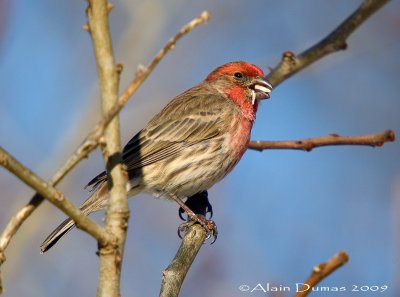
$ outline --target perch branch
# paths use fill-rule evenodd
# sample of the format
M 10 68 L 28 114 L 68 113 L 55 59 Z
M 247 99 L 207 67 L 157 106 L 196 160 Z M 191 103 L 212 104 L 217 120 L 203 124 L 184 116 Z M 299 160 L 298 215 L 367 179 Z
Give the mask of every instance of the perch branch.
M 387 142 L 391 142 L 395 140 L 395 134 L 393 130 L 385 131 L 373 134 L 358 136 L 340 136 L 336 134 L 331 134 L 326 136 L 314 138 L 310 138 L 301 140 L 281 141 L 251 141 L 248 146 L 248 150 L 249 149 L 260 151 L 270 149 L 293 149 L 297 150 L 310 151 L 315 148 L 324 146 L 343 145 L 356 145 L 369 146 L 373 147 L 380 146 Z
M 22 181 L 36 191 L 43 197 L 48 200 L 73 220 L 78 228 L 90 234 L 100 242 L 106 244 L 113 241 L 107 232 L 92 220 L 84 215 L 78 208 L 59 191 L 36 175 L 25 167 L 0 146 L 0 165 L 5 168 L 16 176 Z
M 336 270 L 348 262 L 349 256 L 343 251 L 339 251 L 337 254 L 324 263 L 321 263 L 314 268 L 311 274 L 308 278 L 303 285 L 293 297 L 304 297 L 308 295 L 312 290 L 312 288 Z
M 327 55 L 337 51 L 346 49 L 347 45 L 346 41 L 351 34 L 365 21 L 385 4 L 391 0 L 364 0 L 358 8 L 331 33 L 319 42 L 303 52 L 301 54 L 297 55 L 290 51 L 284 52 L 281 61 L 266 77 L 271 83 L 275 87 L 296 73 Z
M 166 270 L 163 271 L 162 283 L 159 297 L 176 297 L 178 296 L 183 282 L 187 273 L 206 238 L 207 234 L 206 230 L 199 224 L 194 224 L 189 228 L 184 237 L 177 253 L 175 257 Z

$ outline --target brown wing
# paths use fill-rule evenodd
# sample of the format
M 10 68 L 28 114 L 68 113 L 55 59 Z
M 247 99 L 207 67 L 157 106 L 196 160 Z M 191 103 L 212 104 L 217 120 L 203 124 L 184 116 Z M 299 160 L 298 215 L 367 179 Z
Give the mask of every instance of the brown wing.
M 184 93 L 172 101 L 157 115 L 149 122 L 147 126 L 134 137 L 125 147 L 123 153 L 123 158 L 128 167 L 128 170 L 134 170 L 164 159 L 194 144 L 216 136 L 221 133 L 221 116 L 228 101 L 223 96 L 217 96 L 210 91 L 204 92 L 204 89 L 193 88 Z M 200 98 L 198 95 L 202 90 L 204 94 Z
M 127 166 L 127 171 L 133 171 L 144 166 L 157 162 L 177 153 L 192 145 L 216 136 L 221 133 L 221 122 L 222 114 L 236 109 L 232 103 L 223 97 L 201 87 L 196 87 L 189 90 L 177 97 L 172 101 L 158 114 L 148 123 L 146 127 L 134 136 L 123 149 L 123 161 Z M 106 179 L 106 173 L 104 172 L 94 178 L 88 185 L 96 187 Z

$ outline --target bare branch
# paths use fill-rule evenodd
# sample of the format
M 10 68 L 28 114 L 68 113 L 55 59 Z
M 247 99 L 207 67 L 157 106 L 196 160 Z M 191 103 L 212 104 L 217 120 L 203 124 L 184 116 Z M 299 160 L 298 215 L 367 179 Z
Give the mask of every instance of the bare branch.
M 99 254 L 100 258 L 99 273 L 99 277 L 97 291 L 97 296 L 117 297 L 120 296 L 120 284 L 121 266 L 122 262 L 129 216 L 126 187 L 127 181 L 127 174 L 124 166 L 122 162 L 120 138 L 120 128 L 118 114 L 111 121 L 105 130 L 104 135 L 105 144 L 102 150 L 106 165 L 109 181 L 109 195 L 105 220 L 105 226 L 106 230 L 115 236 L 117 240 L 116 245 L 109 244 L 105 245 L 99 244 Z M 102 103 L 103 117 L 106 117 L 112 107 L 118 101 L 119 71 L 114 61 L 111 38 L 109 30 L 109 22 L 108 17 L 109 9 L 107 0 L 90 1 L 87 11 L 87 17 L 95 55 L 98 72 Z
M 248 150 L 249 149 L 260 151 L 268 149 L 293 149 L 297 150 L 310 151 L 315 148 L 324 146 L 345 145 L 356 145 L 369 146 L 373 147 L 380 146 L 387 142 L 393 142 L 395 139 L 395 132 L 392 130 L 387 130 L 379 133 L 359 136 L 340 136 L 336 134 L 331 134 L 323 137 L 311 138 L 300 140 L 278 141 L 251 141 L 248 146 Z
M 390 0 L 364 0 L 357 10 L 344 21 L 332 32 L 326 37 L 319 42 L 297 56 L 292 52 L 288 51 L 283 54 L 281 62 L 266 76 L 274 87 L 278 86 L 279 84 L 293 75 L 303 69 L 327 55 L 337 51 L 346 49 L 347 45 L 346 41 L 351 34 L 367 19 Z
M 304 297 L 308 295 L 316 285 L 333 272 L 348 262 L 349 256 L 343 251 L 339 251 L 337 254 L 324 263 L 321 263 L 314 268 L 311 274 L 308 278 L 303 285 L 293 297 Z
M 113 241 L 111 236 L 110 236 L 97 224 L 92 220 L 84 215 L 79 209 L 59 191 L 36 175 L 25 167 L 0 146 L 0 165 L 8 170 L 29 186 L 35 190 L 43 197 L 48 200 L 68 216 L 73 219 L 78 228 L 88 233 L 98 240 L 101 244 L 107 244 Z
M 180 247 L 174 259 L 163 273 L 162 284 L 159 297 L 176 297 L 178 296 L 183 282 L 189 269 L 191 266 L 198 252 L 206 239 L 207 231 L 199 224 L 193 224 L 187 231 L 183 239 Z

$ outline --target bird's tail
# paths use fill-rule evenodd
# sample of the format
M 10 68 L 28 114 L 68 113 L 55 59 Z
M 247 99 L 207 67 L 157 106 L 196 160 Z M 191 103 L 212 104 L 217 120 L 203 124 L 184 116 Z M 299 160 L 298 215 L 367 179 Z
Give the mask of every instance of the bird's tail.
M 103 182 L 102 184 L 98 186 L 91 196 L 81 205 L 80 209 L 85 215 L 89 215 L 91 213 L 105 208 L 107 201 L 107 193 L 108 191 L 107 186 L 107 182 Z M 51 248 L 55 244 L 56 244 L 58 240 L 76 225 L 72 219 L 68 218 L 59 225 L 43 242 L 40 247 L 40 251 L 42 254 Z
M 40 247 L 40 253 L 43 253 L 42 254 L 48 250 L 65 234 L 72 229 L 75 225 L 74 221 L 70 218 L 65 220 L 44 240 Z

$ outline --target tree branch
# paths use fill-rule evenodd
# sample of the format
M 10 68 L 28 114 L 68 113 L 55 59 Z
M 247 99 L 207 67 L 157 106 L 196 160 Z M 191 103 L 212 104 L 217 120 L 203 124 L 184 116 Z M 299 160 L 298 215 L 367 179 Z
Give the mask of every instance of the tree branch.
M 84 215 L 78 208 L 59 191 L 25 167 L 0 146 L 0 165 L 8 170 L 29 186 L 38 192 L 43 197 L 49 201 L 73 220 L 78 228 L 88 233 L 104 245 L 113 241 L 111 236 L 102 228 L 92 220 Z M 2 250 L 0 250 L 1 255 Z M 3 242 L 2 238 L 1 242 Z
M 289 51 L 284 52 L 281 61 L 266 77 L 271 83 L 275 87 L 296 73 L 327 55 L 337 51 L 346 49 L 347 45 L 346 41 L 351 34 L 366 20 L 377 11 L 385 4 L 391 0 L 364 0 L 358 8 L 332 32 L 318 43 L 296 56 L 293 52 Z
M 104 132 L 105 145 L 102 150 L 105 161 L 109 184 L 109 195 L 105 220 L 105 226 L 106 230 L 115 236 L 117 240 L 116 244 L 101 245 L 99 242 L 99 252 L 100 258 L 99 277 L 97 291 L 97 296 L 117 297 L 120 296 L 120 278 L 126 234 L 130 212 L 128 207 L 126 187 L 127 183 L 127 174 L 122 161 L 120 138 L 120 128 L 118 115 L 115 115 Z M 116 104 L 118 100 L 119 74 L 118 67 L 115 65 L 109 28 L 108 14 L 111 9 L 107 0 L 91 0 L 89 4 L 87 11 L 88 24 L 95 54 L 98 73 L 103 113 L 103 117 L 107 116 L 112 106 Z
M 334 256 L 324 263 L 321 263 L 314 268 L 311 274 L 308 278 L 303 285 L 293 297 L 304 297 L 308 295 L 312 290 L 312 288 L 336 270 L 348 262 L 349 256 L 343 251 L 339 251 L 339 253 Z
M 326 136 L 314 138 L 310 138 L 301 140 L 279 141 L 251 141 L 248 146 L 248 149 L 256 150 L 260 152 L 267 149 L 293 149 L 297 150 L 310 151 L 315 148 L 324 146 L 343 145 L 358 145 L 369 146 L 373 147 L 380 146 L 387 142 L 393 142 L 395 139 L 395 133 L 392 129 L 374 134 L 365 135 L 359 136 L 340 136 L 336 134 L 331 134 Z
M 206 230 L 199 224 L 194 224 L 189 228 L 184 237 L 178 251 L 173 260 L 163 273 L 162 283 L 159 297 L 176 297 L 178 296 L 183 282 L 189 269 L 206 238 L 207 234 Z

